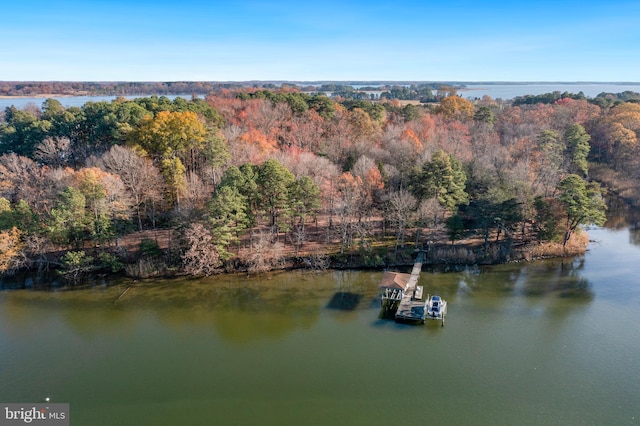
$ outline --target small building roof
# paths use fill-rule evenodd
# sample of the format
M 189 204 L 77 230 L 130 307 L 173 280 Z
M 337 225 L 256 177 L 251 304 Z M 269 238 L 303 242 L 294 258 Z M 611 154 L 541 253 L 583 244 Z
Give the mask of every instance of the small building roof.
M 384 288 L 398 289 L 405 290 L 408 282 L 411 275 L 410 274 L 391 272 L 385 272 L 381 283 L 379 287 Z

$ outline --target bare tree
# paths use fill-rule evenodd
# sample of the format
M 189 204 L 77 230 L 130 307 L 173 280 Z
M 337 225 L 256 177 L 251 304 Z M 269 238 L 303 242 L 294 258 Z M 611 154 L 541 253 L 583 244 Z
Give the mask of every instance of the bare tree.
M 0 196 L 4 197 L 11 201 L 25 200 L 38 214 L 42 214 L 48 210 L 54 198 L 52 184 L 48 178 L 46 168 L 39 167 L 37 163 L 26 157 L 20 156 L 12 153 L 0 156 Z
M 389 193 L 388 207 L 387 211 L 391 222 L 395 224 L 396 228 L 396 237 L 395 248 L 397 252 L 398 247 L 404 247 L 405 243 L 405 235 L 407 226 L 409 226 L 413 218 L 417 202 L 416 198 L 406 190 L 401 189 L 401 190 Z
M 142 214 L 144 207 L 148 210 L 154 210 L 162 195 L 163 185 L 163 181 L 158 170 L 149 159 L 141 157 L 132 149 L 118 145 L 114 145 L 110 150 L 101 156 L 97 163 L 98 166 L 111 173 L 118 175 L 127 190 L 131 195 L 132 202 L 137 214 L 139 230 L 143 230 L 142 219 Z
M 248 272 L 259 273 L 269 271 L 283 260 L 284 247 L 281 242 L 276 241 L 272 232 L 259 232 L 252 242 L 250 251 L 245 260 L 248 266 Z
M 210 231 L 201 223 L 195 222 L 188 227 L 185 233 L 185 237 L 188 248 L 182 257 L 183 267 L 186 272 L 191 275 L 203 275 L 208 276 L 216 272 L 222 266 L 222 262 Z
M 429 227 L 435 230 L 443 229 L 444 217 L 446 210 L 438 201 L 436 197 L 420 201 L 417 211 L 418 230 L 416 234 L 416 244 L 418 243 L 423 227 Z
M 53 137 L 47 137 L 34 148 L 34 158 L 45 164 L 54 167 L 61 167 L 67 164 L 70 154 L 71 142 L 69 138 L 63 137 L 59 138 Z

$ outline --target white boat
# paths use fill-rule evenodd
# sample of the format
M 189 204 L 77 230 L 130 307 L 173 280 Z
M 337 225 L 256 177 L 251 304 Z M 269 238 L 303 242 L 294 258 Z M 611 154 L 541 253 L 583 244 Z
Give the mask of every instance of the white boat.
M 444 320 L 446 316 L 447 310 L 447 302 L 439 296 L 433 295 L 428 300 L 426 308 L 427 308 L 426 319 L 437 320 L 441 320 L 444 326 Z

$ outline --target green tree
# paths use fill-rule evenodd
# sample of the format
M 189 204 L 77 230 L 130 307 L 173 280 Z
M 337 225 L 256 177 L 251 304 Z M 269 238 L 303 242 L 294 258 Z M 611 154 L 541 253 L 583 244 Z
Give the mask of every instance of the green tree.
M 209 221 L 211 225 L 211 233 L 219 254 L 221 258 L 225 259 L 230 257 L 229 248 L 233 243 L 239 241 L 239 232 L 247 227 L 249 222 L 246 212 L 247 208 L 247 201 L 246 197 L 242 195 L 237 186 L 219 186 L 216 190 L 209 206 Z
M 277 228 L 281 227 L 285 222 L 281 219 L 285 219 L 289 212 L 289 187 L 295 181 L 295 176 L 281 163 L 273 158 L 265 162 L 258 170 L 256 182 L 258 186 L 258 192 L 262 208 L 270 218 L 270 225 Z
M 14 226 L 14 219 L 10 201 L 4 197 L 0 197 L 0 230 L 6 230 L 10 229 Z
M 35 232 L 38 227 L 38 217 L 32 210 L 26 201 L 21 200 L 12 207 L 10 203 L 6 198 L 0 196 L 0 230 L 7 230 L 15 227 L 24 232 Z
M 584 127 L 579 124 L 573 124 L 567 128 L 564 134 L 564 140 L 566 144 L 566 148 L 570 159 L 571 168 L 575 170 L 580 171 L 586 176 L 588 173 L 588 166 L 587 157 L 590 151 L 590 146 L 589 142 L 591 138 L 589 134 L 585 131 Z
M 84 239 L 84 233 L 87 223 L 87 219 L 85 211 L 86 203 L 85 196 L 77 189 L 73 187 L 66 187 L 59 195 L 55 205 L 51 210 L 50 216 L 47 221 L 46 228 L 48 234 L 53 242 L 62 245 L 69 245 L 73 243 L 76 247 L 80 246 Z
M 562 223 L 564 216 L 564 212 L 563 207 L 559 200 L 552 198 L 544 198 L 539 196 L 534 199 L 535 219 L 533 223 L 536 234 L 539 241 L 556 241 L 563 237 L 563 228 Z
M 487 106 L 478 107 L 473 116 L 474 121 L 480 122 L 488 124 L 494 124 L 496 120 L 496 116 L 491 108 Z
M 66 280 L 74 284 L 76 284 L 82 280 L 88 272 L 94 269 L 94 265 L 95 259 L 91 256 L 87 255 L 84 251 L 68 251 L 61 259 L 62 268 L 60 272 Z
M 299 220 L 300 223 L 304 223 L 307 217 L 316 213 L 316 212 L 320 207 L 320 190 L 319 186 L 315 184 L 311 178 L 307 176 L 302 176 L 291 183 L 289 189 L 289 204 L 295 218 Z
M 320 207 L 320 190 L 319 186 L 315 184 L 311 178 L 307 176 L 302 176 L 291 183 L 289 187 L 288 199 L 289 207 L 291 211 L 293 235 L 297 251 L 306 239 L 306 221 L 309 215 L 315 215 Z
M 469 203 L 469 206 L 461 210 L 469 220 L 470 226 L 480 231 L 484 239 L 485 246 L 488 244 L 489 236 L 493 229 L 497 229 L 496 241 L 498 241 L 501 234 L 504 231 L 506 235 L 513 231 L 522 219 L 522 214 L 520 206 L 516 200 L 512 198 L 503 201 L 495 198 L 487 197 L 483 197 Z
M 217 188 L 226 187 L 235 188 L 246 200 L 246 214 L 249 222 L 249 226 L 254 226 L 257 220 L 259 200 L 258 186 L 257 181 L 258 167 L 251 164 L 244 164 L 239 168 L 235 166 L 231 166 L 225 171 Z
M 416 106 L 412 104 L 407 104 L 402 108 L 401 113 L 403 118 L 405 122 L 407 122 L 418 119 L 421 115 L 420 113 L 420 109 Z
M 27 156 L 31 156 L 36 145 L 42 142 L 51 128 L 51 123 L 46 120 L 41 120 L 32 114 L 28 112 L 20 110 L 13 106 L 5 109 L 5 122 L 0 125 L 0 153 L 4 153 L 13 152 L 19 155 Z
M 464 229 L 464 222 L 462 216 L 458 214 L 455 214 L 446 219 L 446 224 L 449 238 L 450 238 L 452 245 L 458 240 L 462 237 Z
M 335 103 L 331 99 L 326 96 L 322 95 L 314 95 L 307 101 L 309 108 L 315 110 L 323 119 L 329 120 L 333 118 L 335 114 L 336 110 Z
M 202 152 L 207 165 L 208 165 L 214 169 L 218 169 L 224 165 L 229 161 L 230 157 L 229 149 L 223 136 L 216 130 L 209 130 L 208 136 L 203 143 Z
M 606 219 L 606 205 L 603 199 L 603 192 L 597 183 L 587 183 L 578 175 L 573 174 L 568 176 L 559 183 L 558 188 L 558 199 L 563 204 L 565 211 L 565 226 L 563 243 L 565 247 L 572 234 L 577 230 L 579 225 L 588 224 L 603 225 Z
M 436 197 L 442 206 L 451 212 L 455 211 L 458 205 L 463 204 L 467 204 L 469 200 L 468 195 L 465 191 L 466 181 L 466 175 L 460 163 L 451 155 L 439 150 L 434 153 L 431 161 L 424 164 L 421 173 L 414 177 L 413 182 L 413 186 L 414 190 L 419 197 L 425 199 Z

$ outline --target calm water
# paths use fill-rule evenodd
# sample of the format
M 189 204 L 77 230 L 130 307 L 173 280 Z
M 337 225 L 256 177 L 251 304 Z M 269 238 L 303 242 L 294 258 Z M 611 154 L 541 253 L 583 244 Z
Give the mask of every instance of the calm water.
M 631 91 L 640 93 L 640 84 L 635 84 L 579 83 L 562 83 L 550 84 L 494 84 L 496 85 L 471 84 L 467 85 L 467 89 L 459 91 L 460 95 L 468 99 L 481 98 L 486 94 L 494 99 L 511 99 L 518 96 L 543 94 L 557 91 L 562 92 L 578 93 L 581 91 L 588 97 L 595 97 L 601 93 L 621 93 L 625 91 Z
M 420 424 L 436 416 L 441 424 L 569 425 L 602 424 L 635 424 L 640 422 L 640 283 L 640 233 L 622 230 L 592 229 L 590 251 L 582 258 L 509 265 L 447 273 L 423 272 L 420 283 L 450 301 L 445 328 L 434 322 L 421 326 L 400 325 L 379 318 L 378 286 L 382 272 L 281 273 L 251 279 L 241 276 L 206 279 L 138 282 L 116 304 L 112 303 L 129 283 L 76 291 L 0 291 L 0 402 L 37 402 L 49 395 L 54 402 L 70 402 L 72 425 L 290 425 L 351 425 Z
M 602 92 L 613 93 L 619 93 L 626 91 L 640 92 L 640 84 L 619 84 L 597 83 L 588 84 L 582 83 L 562 83 L 550 84 L 496 84 L 492 85 L 482 84 L 468 84 L 467 89 L 459 92 L 462 97 L 473 99 L 487 95 L 495 99 L 511 99 L 517 96 L 545 94 L 555 91 L 577 93 L 581 91 L 588 97 L 595 97 Z M 61 102 L 63 106 L 68 107 L 74 106 L 79 107 L 88 102 L 111 101 L 117 98 L 116 96 L 72 96 L 70 97 L 53 97 Z M 12 105 L 21 108 L 31 104 L 41 107 L 45 99 L 41 98 L 0 98 L 0 111 Z M 186 99 L 191 99 L 191 95 L 169 95 L 170 100 L 180 96 Z M 129 99 L 137 98 L 142 96 L 123 96 Z M 379 96 L 379 91 L 367 92 Z
M 124 96 L 53 96 L 52 99 L 58 100 L 65 107 L 80 107 L 88 102 L 110 102 L 120 97 L 131 99 L 146 97 L 148 97 L 143 95 L 128 95 Z M 46 99 L 41 97 L 18 97 L 14 98 L 0 98 L 0 110 L 3 111 L 7 107 L 14 106 L 18 108 L 23 108 L 26 106 L 31 104 L 41 108 L 43 103 Z M 188 100 L 192 99 L 192 95 L 166 95 L 166 97 L 172 100 L 178 97 L 182 97 Z

